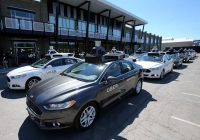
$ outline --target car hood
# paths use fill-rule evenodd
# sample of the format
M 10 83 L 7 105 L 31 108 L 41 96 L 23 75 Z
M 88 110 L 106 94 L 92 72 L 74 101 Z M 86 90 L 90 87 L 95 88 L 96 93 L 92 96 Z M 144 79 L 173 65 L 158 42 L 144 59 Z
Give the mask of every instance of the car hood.
M 90 82 L 85 82 L 74 79 L 69 77 L 63 76 L 58 76 L 53 78 L 45 80 L 41 82 L 40 82 L 30 90 L 27 96 L 34 102 L 37 104 L 43 104 L 55 102 L 61 102 L 74 95 L 78 93 L 76 91 L 83 89 L 87 87 L 92 83 Z
M 21 67 L 13 70 L 8 73 L 7 76 L 13 76 L 23 74 L 27 72 L 33 72 L 31 71 L 36 70 L 39 68 L 35 68 L 31 66 L 23 66 L 25 67 Z
M 158 67 L 162 66 L 162 63 L 161 62 L 157 62 L 145 61 L 138 61 L 135 63 L 139 65 L 143 67 L 141 68 L 147 69 L 151 68 Z

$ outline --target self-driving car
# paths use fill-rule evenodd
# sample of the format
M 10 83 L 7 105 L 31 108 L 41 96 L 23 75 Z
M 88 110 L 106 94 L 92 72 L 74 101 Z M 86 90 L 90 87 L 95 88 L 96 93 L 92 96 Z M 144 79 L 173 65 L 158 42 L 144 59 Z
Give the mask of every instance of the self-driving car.
M 80 59 L 71 57 L 59 57 L 53 58 L 49 56 L 46 56 L 46 57 L 39 60 L 31 65 L 18 68 L 11 71 L 7 74 L 7 83 L 9 88 L 15 90 L 22 90 L 26 89 L 27 90 L 31 88 L 38 82 L 55 76 L 59 74 L 72 65 L 76 63 L 81 61 Z
M 158 52 L 150 52 L 140 57 L 139 61 L 136 61 L 136 64 L 141 65 L 143 67 L 144 73 L 144 77 L 147 78 L 158 78 L 163 79 L 166 73 L 173 71 L 173 60 L 166 54 L 162 54 Z
M 161 54 L 168 54 L 170 57 L 171 58 L 173 59 L 173 63 L 174 63 L 173 67 L 176 68 L 180 67 L 181 65 L 182 67 L 183 62 L 183 58 L 181 57 L 180 56 L 179 52 L 175 50 L 171 50 L 173 51 L 162 52 Z
M 182 49 L 180 49 L 179 52 L 181 58 L 183 58 L 183 61 L 184 63 L 189 62 L 190 58 L 190 57 L 187 51 Z
M 29 90 L 26 98 L 27 110 L 31 119 L 42 129 L 60 129 L 73 126 L 79 130 L 83 130 L 88 128 L 93 125 L 95 121 L 100 110 L 113 102 L 118 99 L 129 91 L 134 91 L 128 93 L 133 93 L 137 95 L 141 92 L 142 88 L 142 81 L 143 75 L 142 68 L 136 64 L 127 60 L 121 59 L 116 61 L 116 58 L 124 58 L 122 57 L 117 57 L 117 55 L 113 56 L 113 60 L 107 55 L 108 61 L 104 62 L 87 62 L 91 59 L 88 59 L 84 62 L 80 62 L 72 66 L 63 72 L 58 76 L 41 82 Z

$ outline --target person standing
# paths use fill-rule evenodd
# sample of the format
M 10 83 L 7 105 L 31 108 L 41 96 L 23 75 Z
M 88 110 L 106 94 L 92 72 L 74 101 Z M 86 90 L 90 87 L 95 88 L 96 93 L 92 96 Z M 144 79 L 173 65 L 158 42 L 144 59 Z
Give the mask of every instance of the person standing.
M 8 68 L 8 59 L 7 59 L 5 54 L 3 54 L 3 63 L 2 61 L 4 69 L 7 68 Z

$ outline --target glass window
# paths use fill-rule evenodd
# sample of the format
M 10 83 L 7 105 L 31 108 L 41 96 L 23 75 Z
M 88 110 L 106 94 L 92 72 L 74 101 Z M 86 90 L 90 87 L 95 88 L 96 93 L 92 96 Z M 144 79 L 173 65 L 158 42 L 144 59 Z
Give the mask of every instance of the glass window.
M 64 6 L 64 16 L 67 17 L 68 17 L 68 11 L 67 6 Z
M 147 61 L 160 62 L 158 61 L 162 62 L 163 60 L 163 56 L 161 55 L 144 55 L 138 59 L 140 60 L 138 61 Z
M 53 24 L 55 24 L 55 17 L 53 15 L 49 15 L 49 22 Z
M 29 20 L 34 20 L 34 13 L 27 11 L 19 10 L 11 9 L 10 11 L 11 17 L 16 18 L 24 19 Z
M 66 65 L 71 64 L 75 64 L 76 62 L 76 60 L 67 58 L 64 59 L 64 64 Z
M 70 7 L 71 13 L 71 18 L 74 18 L 74 8 L 72 7 Z
M 98 64 L 81 63 L 78 63 L 74 65 L 65 71 L 64 70 L 63 75 L 79 80 L 83 81 L 90 82 L 97 80 L 98 78 L 104 70 L 106 66 L 105 64 L 100 65 Z
M 69 21 L 69 28 L 71 29 L 75 29 L 75 21 L 71 19 Z
M 89 24 L 89 32 L 93 32 L 94 34 L 95 30 L 95 25 L 93 24 Z
M 48 62 L 49 64 L 49 61 L 53 60 L 49 57 L 47 57 L 42 59 L 41 59 L 32 64 L 31 66 L 36 68 L 40 68 L 47 64 Z
M 122 72 L 125 73 L 126 73 L 134 69 L 132 64 L 129 62 L 122 62 Z
M 62 59 L 59 59 L 55 60 L 48 65 L 52 65 L 52 67 L 62 66 L 63 64 L 63 63 Z
M 121 75 L 122 73 L 121 68 L 119 64 L 120 63 L 113 63 L 115 64 L 111 64 L 113 65 L 108 69 L 106 73 L 106 77 L 113 76 L 113 77 L 117 77 Z

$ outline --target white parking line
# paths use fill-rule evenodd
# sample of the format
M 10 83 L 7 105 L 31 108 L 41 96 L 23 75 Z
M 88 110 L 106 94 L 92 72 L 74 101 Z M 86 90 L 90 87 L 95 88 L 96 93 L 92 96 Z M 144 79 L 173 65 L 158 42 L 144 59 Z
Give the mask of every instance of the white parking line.
M 184 120 L 180 118 L 174 117 L 176 116 L 171 116 L 171 118 L 176 120 L 181 121 L 188 124 L 195 126 L 200 128 L 200 125 L 186 120 Z
M 187 93 L 182 93 L 182 94 L 191 96 L 198 97 L 200 98 L 200 95 L 191 94 Z

